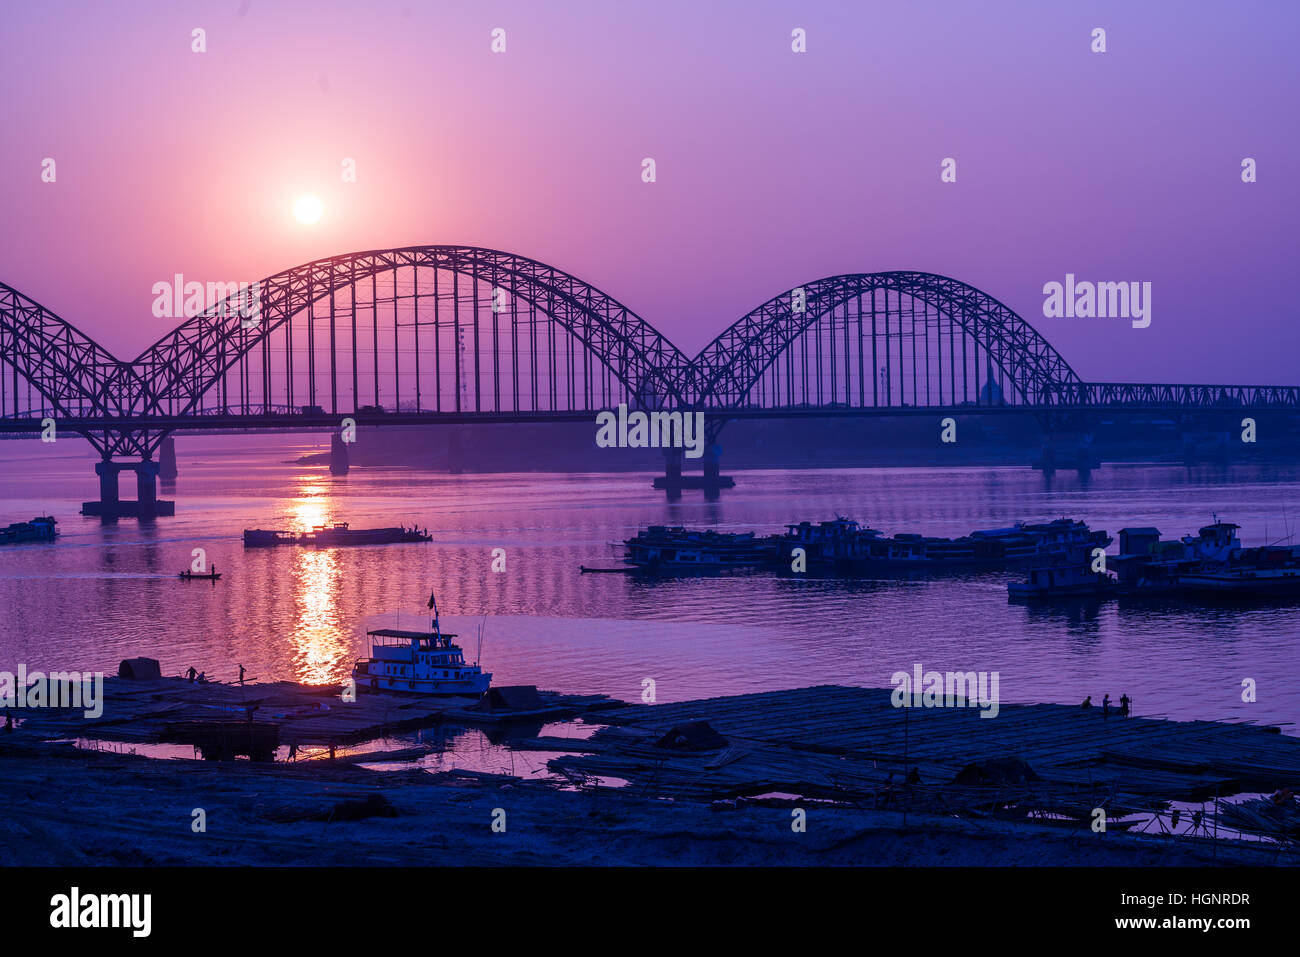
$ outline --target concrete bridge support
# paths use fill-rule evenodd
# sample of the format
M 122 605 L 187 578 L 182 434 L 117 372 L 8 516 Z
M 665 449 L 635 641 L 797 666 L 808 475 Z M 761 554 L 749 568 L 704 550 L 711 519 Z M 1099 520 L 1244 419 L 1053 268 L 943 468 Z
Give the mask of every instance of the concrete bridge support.
M 663 453 L 665 464 L 665 473 L 662 479 L 657 479 L 652 483 L 655 488 L 664 489 L 668 501 L 676 501 L 680 499 L 683 486 L 683 450 L 679 448 L 664 448 Z
M 670 500 L 678 498 L 682 490 L 703 490 L 707 499 L 717 498 L 721 489 L 735 487 L 734 478 L 720 475 L 720 462 L 721 446 L 711 442 L 705 449 L 702 475 L 683 474 L 684 454 L 681 448 L 664 449 L 665 465 L 665 476 L 653 480 L 652 487 L 666 491 Z
M 124 466 L 109 459 L 105 459 L 95 465 L 95 471 L 99 477 L 100 499 L 98 503 L 85 503 L 88 504 L 98 504 L 103 510 L 99 513 L 107 520 L 111 517 L 115 521 L 119 506 L 119 492 L 118 477 Z M 83 505 L 82 514 L 92 514 Z
M 680 485 L 682 479 L 684 455 L 682 449 L 678 448 L 663 449 L 665 464 L 665 480 L 667 485 Z
M 709 444 L 705 451 L 703 470 L 703 487 L 706 499 L 717 499 L 722 488 L 734 486 L 734 480 L 728 477 L 724 480 L 720 473 L 720 466 L 721 446 L 715 442 Z
M 146 458 L 136 466 L 137 484 L 137 518 L 143 522 L 150 522 L 155 520 L 158 514 L 157 480 L 159 473 L 159 464 Z
M 1233 457 L 1233 436 L 1228 432 L 1201 432 L 1184 430 L 1181 435 L 1183 460 L 1186 465 L 1207 464 L 1228 465 Z
M 175 502 L 157 498 L 158 463 L 148 459 L 135 463 L 116 462 L 108 458 L 96 463 L 95 470 L 99 478 L 100 497 L 98 501 L 83 502 L 81 514 L 100 517 L 104 523 L 114 523 L 123 517 L 135 517 L 148 523 L 160 516 L 174 516 Z M 135 471 L 137 478 L 137 498 L 133 500 L 121 500 L 119 489 L 119 476 L 122 471 Z
M 1085 474 L 1100 466 L 1100 461 L 1092 447 L 1093 437 L 1090 432 L 1053 432 L 1046 435 L 1038 458 L 1033 461 L 1032 467 L 1049 475 L 1058 470 L 1075 470 L 1081 474 Z
M 162 442 L 159 448 L 159 477 L 165 482 L 173 482 L 178 476 L 175 439 L 173 436 L 168 436 Z

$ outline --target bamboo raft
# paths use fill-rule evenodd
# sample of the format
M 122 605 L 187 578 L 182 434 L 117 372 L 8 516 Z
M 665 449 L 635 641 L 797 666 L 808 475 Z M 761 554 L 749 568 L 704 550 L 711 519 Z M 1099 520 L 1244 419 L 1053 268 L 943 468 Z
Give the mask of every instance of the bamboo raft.
M 929 810 L 940 814 L 1035 816 L 1052 821 L 1083 821 L 1099 806 L 1116 816 L 1163 809 L 1172 803 L 1297 787 L 1300 782 L 1300 738 L 1280 734 L 1278 728 L 1253 724 L 1102 715 L 1101 709 L 1050 704 L 1003 705 L 996 719 L 981 718 L 979 708 L 894 708 L 889 690 L 825 686 L 655 705 L 631 705 L 601 697 L 539 693 L 546 706 L 602 726 L 592 737 L 513 739 L 512 749 L 559 752 L 546 766 L 569 781 L 627 781 L 626 792 L 644 797 L 727 802 L 796 798 L 879 808 Z M 439 723 L 473 724 L 470 700 L 362 693 L 354 703 L 341 702 L 336 687 L 311 687 L 285 682 L 243 686 L 169 678 L 138 680 L 107 678 L 102 716 L 87 720 L 80 711 L 34 710 L 24 713 L 22 729 L 43 740 L 85 738 L 133 742 L 167 741 L 241 721 L 260 729 L 247 747 L 265 758 L 271 742 L 311 747 L 344 747 Z M 229 752 L 227 735 L 209 746 L 209 753 Z M 367 764 L 384 756 L 356 757 Z M 243 749 L 246 729 L 234 741 Z
M 773 793 L 891 806 L 902 798 L 943 811 L 1020 804 L 1022 811 L 1081 818 L 1100 806 L 1128 812 L 1159 808 L 1174 800 L 1192 801 L 1296 785 L 1300 780 L 1300 740 L 1267 725 L 1101 715 L 1101 709 L 1050 704 L 1003 705 L 997 718 L 981 718 L 977 708 L 894 708 L 890 690 L 823 686 L 811 688 L 604 710 L 594 719 L 609 725 L 584 742 L 568 742 L 568 750 L 588 753 L 554 758 L 548 765 L 559 773 L 621 778 L 639 792 L 661 797 L 729 800 Z M 665 733 L 701 721 L 726 739 L 725 746 L 701 751 L 677 750 L 662 745 Z M 1033 780 L 1005 780 L 974 784 L 979 768 L 1011 758 L 1032 770 Z

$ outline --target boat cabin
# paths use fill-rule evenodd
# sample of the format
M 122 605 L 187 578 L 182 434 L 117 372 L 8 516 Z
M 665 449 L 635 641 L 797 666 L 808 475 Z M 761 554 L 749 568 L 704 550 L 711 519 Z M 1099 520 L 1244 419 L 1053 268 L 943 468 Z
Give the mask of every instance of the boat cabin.
M 1150 554 L 1152 547 L 1160 541 L 1160 532 L 1156 527 L 1128 527 L 1120 529 L 1120 555 L 1145 555 Z
M 450 640 L 456 636 L 440 632 L 436 628 L 432 632 L 380 629 L 369 632 L 371 656 L 356 662 L 352 674 L 358 683 L 374 690 L 409 692 L 438 695 L 480 695 L 490 686 L 491 674 L 482 671 L 478 665 L 466 663 L 461 649 Z
M 456 636 L 450 633 L 413 631 L 385 628 L 368 632 L 372 657 L 378 660 L 400 660 L 409 662 L 413 660 L 421 665 L 451 667 L 464 667 L 463 653 L 460 647 L 451 642 Z

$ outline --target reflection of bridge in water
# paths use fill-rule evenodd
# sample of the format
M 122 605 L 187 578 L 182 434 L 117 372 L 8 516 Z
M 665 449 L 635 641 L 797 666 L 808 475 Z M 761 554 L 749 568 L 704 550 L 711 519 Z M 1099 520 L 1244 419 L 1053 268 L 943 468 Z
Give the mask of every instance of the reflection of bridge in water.
M 292 268 L 258 282 L 259 310 L 251 319 L 240 315 L 236 295 L 190 318 L 129 363 L 116 358 L 76 328 L 8 286 L 0 285 L 0 432 L 40 434 L 49 425 L 84 436 L 100 454 L 101 505 L 106 513 L 156 514 L 157 453 L 170 433 L 259 429 L 334 429 L 335 464 L 346 468 L 346 448 L 338 435 L 343 416 L 366 425 L 594 421 L 594 413 L 626 403 L 631 409 L 706 412 L 711 447 L 725 421 L 738 418 L 1033 413 L 1048 432 L 1087 434 L 1089 417 L 1104 413 L 1250 413 L 1300 410 L 1300 387 L 1091 383 L 1082 381 L 1046 339 L 1007 306 L 970 285 L 928 273 L 895 271 L 820 278 L 770 299 L 729 327 L 692 360 L 624 305 L 566 272 L 510 253 L 465 246 L 421 246 L 341 255 Z M 137 472 L 139 503 L 117 502 L 118 472 Z M 706 455 L 704 485 L 717 480 L 717 454 Z M 681 455 L 669 452 L 668 475 L 680 475 Z

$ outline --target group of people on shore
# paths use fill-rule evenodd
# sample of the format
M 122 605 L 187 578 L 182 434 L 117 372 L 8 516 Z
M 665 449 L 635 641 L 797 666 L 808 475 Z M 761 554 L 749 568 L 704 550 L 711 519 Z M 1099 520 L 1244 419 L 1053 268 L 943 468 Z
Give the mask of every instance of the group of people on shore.
M 198 672 L 192 665 L 185 674 L 187 680 L 191 683 L 196 683 L 203 684 L 208 682 L 205 672 Z M 240 663 L 238 682 L 242 687 L 245 683 L 246 668 Z
M 1131 713 L 1131 700 L 1125 693 L 1119 700 L 1117 712 L 1120 717 L 1128 717 Z M 1102 707 L 1103 709 L 1103 718 L 1108 718 L 1112 708 L 1110 696 L 1106 694 L 1103 699 Z M 1081 704 L 1081 709 L 1089 709 L 1093 707 L 1091 695 L 1086 697 Z

